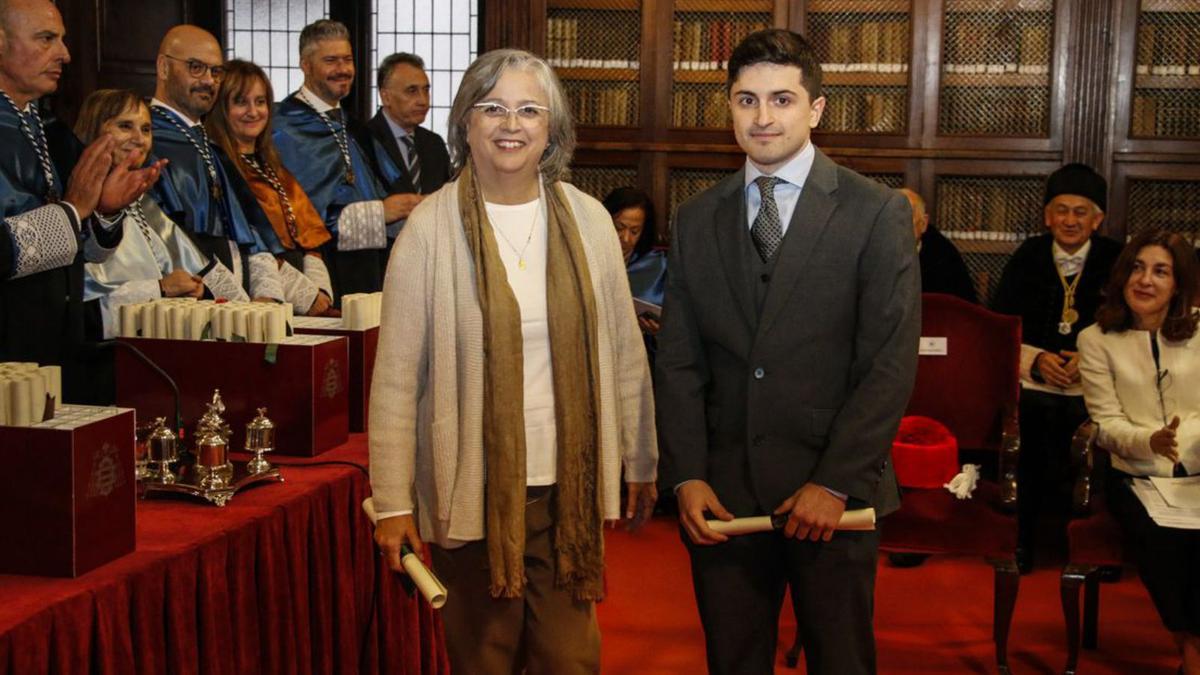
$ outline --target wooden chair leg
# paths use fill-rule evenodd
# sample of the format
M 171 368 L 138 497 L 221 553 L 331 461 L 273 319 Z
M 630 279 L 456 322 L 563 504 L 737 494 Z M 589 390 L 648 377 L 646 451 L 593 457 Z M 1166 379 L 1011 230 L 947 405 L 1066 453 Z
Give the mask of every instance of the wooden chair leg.
M 1080 625 L 1079 592 L 1080 587 L 1088 577 L 1089 568 L 1077 565 L 1067 565 L 1064 569 L 1060 582 L 1060 595 L 1065 624 L 1068 656 L 1066 666 L 1064 670 L 1065 675 L 1075 675 L 1078 661 L 1080 641 Z
M 991 561 L 994 567 L 994 621 L 993 632 L 996 648 L 997 670 L 1002 675 L 1009 675 L 1010 671 L 1007 661 L 1007 642 L 1013 613 L 1019 588 L 1020 577 L 1015 558 Z
M 1096 650 L 1098 642 L 1098 624 L 1100 576 L 1093 567 L 1093 572 L 1088 575 L 1085 581 L 1084 588 L 1083 619 L 1083 630 L 1082 643 L 1084 648 L 1091 650 Z

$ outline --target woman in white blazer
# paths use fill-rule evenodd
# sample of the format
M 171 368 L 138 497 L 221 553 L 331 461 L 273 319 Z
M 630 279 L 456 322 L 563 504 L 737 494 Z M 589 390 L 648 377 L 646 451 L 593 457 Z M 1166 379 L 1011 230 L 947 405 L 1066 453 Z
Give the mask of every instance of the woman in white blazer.
M 1112 464 L 1107 487 L 1108 506 L 1125 532 L 1144 582 L 1166 627 L 1173 633 L 1183 659 L 1182 673 L 1200 675 L 1200 578 L 1195 573 L 1200 563 L 1200 531 L 1157 526 L 1129 487 L 1133 477 L 1200 475 L 1200 338 L 1197 334 L 1198 269 L 1192 246 L 1178 233 L 1149 230 L 1131 240 L 1115 263 L 1096 322 L 1080 334 L 1078 341 L 1083 388 L 1089 414 L 1099 427 L 1099 444 L 1111 452 Z

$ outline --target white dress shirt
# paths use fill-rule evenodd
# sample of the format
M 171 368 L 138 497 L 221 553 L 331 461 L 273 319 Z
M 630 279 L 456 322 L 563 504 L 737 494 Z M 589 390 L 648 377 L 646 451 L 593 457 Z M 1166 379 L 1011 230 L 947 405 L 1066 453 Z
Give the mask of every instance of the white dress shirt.
M 781 234 L 786 235 L 800 195 L 811 169 L 815 156 L 815 148 L 810 140 L 801 151 L 772 175 L 781 180 L 775 187 L 773 192 L 781 222 Z M 761 193 L 755 181 L 758 177 L 765 175 L 753 162 L 747 159 L 745 167 L 745 185 L 748 221 L 747 228 L 752 226 L 762 202 Z

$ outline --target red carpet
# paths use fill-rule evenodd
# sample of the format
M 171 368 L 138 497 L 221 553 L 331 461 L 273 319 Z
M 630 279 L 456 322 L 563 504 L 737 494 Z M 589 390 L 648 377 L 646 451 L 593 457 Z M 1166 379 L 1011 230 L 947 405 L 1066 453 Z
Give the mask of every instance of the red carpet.
M 705 673 L 704 644 L 693 597 L 688 561 L 673 518 L 657 518 L 636 535 L 612 529 L 607 536 L 608 598 L 598 606 L 603 640 L 603 672 L 608 675 Z M 981 560 L 944 556 L 931 558 L 918 568 L 896 569 L 881 561 L 877 586 L 876 631 L 879 673 L 995 673 L 992 631 L 992 569 Z M 1105 674 L 1173 675 L 1179 663 L 1173 645 L 1137 576 L 1127 571 L 1120 583 L 1101 585 L 1099 650 L 1081 650 L 1079 675 Z M 1059 569 L 1046 567 L 1022 578 L 1009 644 L 1009 662 L 1014 675 L 1061 673 L 1066 659 L 1065 635 L 1059 597 Z M 790 616 L 790 603 L 785 598 L 776 673 L 804 672 L 803 664 L 795 671 L 784 666 L 783 655 L 794 637 L 794 621 Z

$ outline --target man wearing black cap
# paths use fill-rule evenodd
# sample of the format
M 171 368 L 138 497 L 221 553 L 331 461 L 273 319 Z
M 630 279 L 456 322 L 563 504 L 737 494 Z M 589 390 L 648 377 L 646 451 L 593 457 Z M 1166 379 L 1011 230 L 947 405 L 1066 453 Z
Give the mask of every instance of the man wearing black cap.
M 1101 292 L 1121 248 L 1117 242 L 1095 234 L 1105 217 L 1107 190 L 1105 179 L 1085 164 L 1067 164 L 1048 177 L 1044 199 L 1044 222 L 1050 233 L 1026 239 L 1008 261 L 992 302 L 995 311 L 1022 317 L 1020 428 L 1021 452 L 1018 467 L 1018 563 L 1023 574 L 1032 568 L 1033 542 L 1037 516 L 1045 511 L 1042 504 L 1067 503 L 1069 493 L 1068 448 L 1074 431 L 1087 417 L 1080 384 L 1076 339 L 1081 330 L 1093 323 Z

